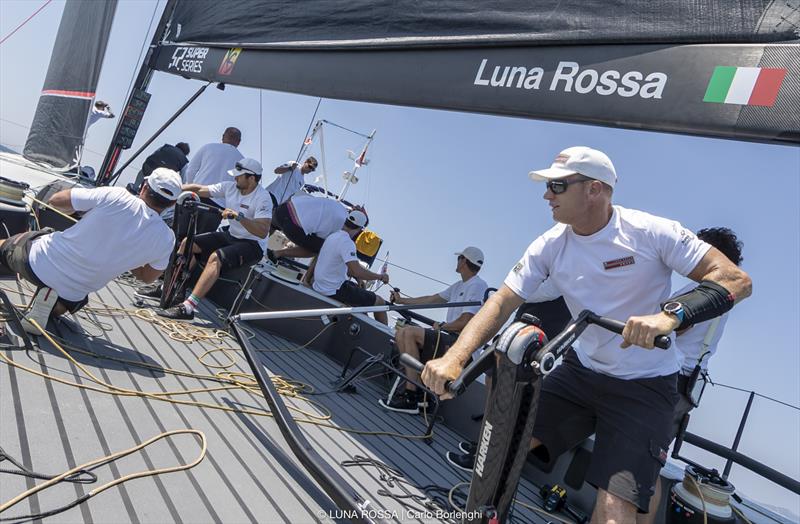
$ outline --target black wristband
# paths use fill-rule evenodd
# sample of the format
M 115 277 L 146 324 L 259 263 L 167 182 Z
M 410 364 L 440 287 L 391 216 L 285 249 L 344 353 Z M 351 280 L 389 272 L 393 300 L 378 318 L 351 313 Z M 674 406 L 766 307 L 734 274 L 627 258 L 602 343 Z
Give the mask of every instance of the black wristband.
M 735 296 L 722 286 L 712 281 L 704 280 L 693 290 L 685 294 L 669 299 L 668 302 L 678 302 L 682 304 L 684 312 L 684 319 L 675 331 L 686 329 L 697 323 L 703 322 L 720 316 L 728 311 L 734 306 Z

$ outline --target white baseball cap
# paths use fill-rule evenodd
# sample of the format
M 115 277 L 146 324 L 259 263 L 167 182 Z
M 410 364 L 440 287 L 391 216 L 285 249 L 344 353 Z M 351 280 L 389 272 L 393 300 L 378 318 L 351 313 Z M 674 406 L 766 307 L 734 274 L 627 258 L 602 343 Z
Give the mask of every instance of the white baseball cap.
M 362 211 L 357 209 L 352 209 L 349 213 L 346 220 L 351 224 L 359 228 L 365 228 L 368 223 L 368 219 L 366 214 Z
M 530 172 L 529 177 L 534 181 L 543 181 L 563 178 L 575 174 L 580 174 L 592 179 L 598 180 L 605 183 L 613 188 L 617 180 L 615 168 L 607 155 L 600 151 L 584 146 L 574 146 L 561 151 L 555 159 L 550 168 Z
M 179 174 L 172 170 L 164 167 L 160 167 L 153 170 L 149 176 L 145 179 L 150 189 L 157 194 L 171 201 L 176 201 L 181 193 L 182 182 Z
M 228 170 L 228 174 L 234 177 L 246 174 L 262 175 L 263 170 L 261 164 L 257 160 L 250 158 L 244 158 L 236 162 L 234 169 Z
M 482 267 L 484 260 L 484 255 L 482 251 L 476 247 L 470 246 L 465 248 L 460 252 L 453 253 L 458 256 L 463 256 L 469 261 L 477 266 Z

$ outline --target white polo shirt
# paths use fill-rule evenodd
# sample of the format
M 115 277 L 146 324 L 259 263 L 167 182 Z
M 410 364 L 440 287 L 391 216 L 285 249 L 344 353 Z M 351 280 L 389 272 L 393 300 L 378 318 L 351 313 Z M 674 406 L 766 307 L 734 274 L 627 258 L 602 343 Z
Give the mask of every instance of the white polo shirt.
M 298 164 L 295 168 L 282 174 L 276 175 L 276 179 L 265 188 L 276 198 L 279 205 L 287 201 L 289 198 L 300 190 L 304 183 L 304 176 L 301 170 L 302 164 Z M 289 163 L 285 163 L 282 167 L 289 167 Z
M 258 184 L 250 194 L 242 195 L 234 181 L 229 180 L 208 186 L 209 193 L 213 197 L 220 198 L 223 202 L 224 207 L 236 211 L 248 219 L 272 218 L 272 201 L 265 188 Z M 229 220 L 229 232 L 234 238 L 256 240 L 264 251 L 268 238 L 260 238 L 246 230 L 240 222 L 233 220 Z
M 467 281 L 459 280 L 444 290 L 437 294 L 448 302 L 463 302 L 482 301 L 486 290 L 488 287 L 487 283 L 476 274 Z M 451 322 L 457 319 L 465 312 L 475 314 L 480 310 L 480 305 L 474 306 L 465 306 L 448 308 L 445 322 Z
M 166 270 L 175 240 L 173 232 L 164 222 L 158 213 L 146 205 L 144 201 L 120 187 L 87 188 L 71 188 L 71 205 L 75 210 L 86 212 L 79 222 L 62 232 L 57 232 L 37 238 L 32 244 L 29 259 L 32 270 L 42 282 L 56 291 L 60 297 L 72 301 L 82 300 L 85 296 L 104 287 L 107 283 L 124 272 L 147 264 L 158 270 Z
M 347 217 L 347 211 L 342 203 L 333 199 L 299 194 L 290 200 L 301 226 L 307 234 L 313 234 L 323 239 L 335 232 L 341 230 Z
M 570 226 L 558 224 L 536 239 L 506 277 L 505 284 L 524 300 L 532 296 L 543 281 L 549 277 L 564 297 L 571 314 L 575 317 L 584 309 L 625 322 L 629 317 L 659 313 L 662 302 L 670 297 L 672 270 L 687 276 L 696 266 L 711 247 L 677 222 L 619 206 L 613 206 L 612 218 L 603 229 L 589 236 L 576 235 Z M 589 326 L 580 337 L 581 345 L 575 349 L 582 364 L 597 372 L 625 379 L 632 379 L 668 375 L 679 370 L 677 350 L 647 350 L 635 347 L 620 349 L 621 337 L 597 326 Z
M 332 296 L 348 278 L 347 263 L 353 261 L 357 261 L 356 248 L 355 243 L 345 231 L 341 229 L 327 236 L 319 253 L 314 271 L 313 289 L 326 296 Z
M 206 186 L 229 180 L 230 176 L 226 173 L 235 167 L 236 162 L 244 158 L 237 148 L 230 144 L 222 143 L 211 143 L 202 146 L 193 156 L 184 169 L 182 175 L 187 184 L 198 184 Z M 223 205 L 222 198 L 213 200 L 219 205 Z

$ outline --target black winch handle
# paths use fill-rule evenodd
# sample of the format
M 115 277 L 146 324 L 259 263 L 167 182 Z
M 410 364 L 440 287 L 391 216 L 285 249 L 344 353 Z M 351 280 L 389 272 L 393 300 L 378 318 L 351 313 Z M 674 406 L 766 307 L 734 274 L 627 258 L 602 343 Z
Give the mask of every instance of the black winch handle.
M 625 326 L 625 323 L 612 319 L 595 315 L 590 315 L 588 319 L 590 323 L 595 324 L 608 330 L 621 335 Z M 666 335 L 658 335 L 654 341 L 654 345 L 657 347 L 665 350 L 670 348 L 671 344 L 671 339 Z
M 482 375 L 488 371 L 495 363 L 495 346 L 493 343 L 489 348 L 485 350 L 475 359 L 471 363 L 465 367 L 457 378 L 451 381 L 446 381 L 445 388 L 455 397 L 461 395 L 466 389 Z M 400 354 L 399 359 L 400 363 L 421 373 L 425 365 L 413 357 L 407 354 Z

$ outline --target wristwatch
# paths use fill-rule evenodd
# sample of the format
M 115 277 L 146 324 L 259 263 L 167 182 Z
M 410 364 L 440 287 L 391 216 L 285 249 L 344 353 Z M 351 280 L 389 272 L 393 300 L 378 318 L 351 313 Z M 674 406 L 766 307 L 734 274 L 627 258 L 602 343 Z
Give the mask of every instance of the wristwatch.
M 234 219 L 235 221 L 240 222 L 242 221 L 242 215 L 239 213 L 238 212 Z
M 662 307 L 662 311 L 668 314 L 673 315 L 677 317 L 679 321 L 679 325 L 683 323 L 685 316 L 685 311 L 682 304 L 676 301 L 666 302 Z

